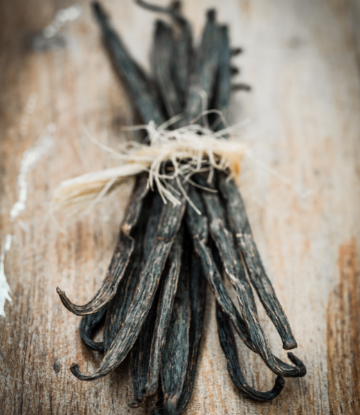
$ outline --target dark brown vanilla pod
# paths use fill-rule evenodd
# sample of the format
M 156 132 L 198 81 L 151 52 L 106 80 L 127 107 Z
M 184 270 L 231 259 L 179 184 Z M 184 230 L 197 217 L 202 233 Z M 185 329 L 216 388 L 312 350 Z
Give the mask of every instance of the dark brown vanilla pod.
M 193 39 L 191 25 L 186 21 L 181 27 L 180 33 L 175 42 L 175 47 L 173 53 L 173 57 L 172 70 L 175 87 L 177 89 L 182 108 L 184 108 L 188 91 L 189 79 L 194 52 L 193 49 Z
M 154 324 L 156 316 L 158 293 L 154 300 L 149 313 L 142 327 L 139 335 L 131 351 L 131 365 L 133 389 L 133 399 L 129 406 L 133 408 L 136 408 L 142 405 L 146 397 L 142 392 L 147 381 L 150 367 L 150 363 L 151 343 L 154 336 Z
M 82 317 L 79 330 L 81 341 L 88 347 L 92 350 L 102 353 L 104 352 L 104 342 L 94 342 L 91 337 L 92 337 L 94 331 L 101 323 L 105 318 L 106 313 L 107 309 L 107 305 L 106 305 L 95 313 L 88 315 Z
M 222 113 L 222 117 L 217 116 L 211 117 L 218 120 L 213 127 L 215 129 L 220 130 L 226 127 L 224 123 L 224 119 L 227 119 L 228 108 L 231 86 L 231 76 L 229 64 L 231 56 L 229 44 L 228 26 L 222 26 L 219 30 L 219 39 L 220 49 L 218 66 L 214 91 L 214 99 L 212 108 L 220 110 Z
M 248 385 L 242 373 L 239 362 L 237 348 L 234 335 L 231 329 L 231 323 L 229 318 L 221 309 L 217 303 L 216 309 L 216 313 L 218 328 L 219 341 L 228 363 L 228 370 L 231 378 L 240 391 L 244 393 L 249 398 L 263 402 L 275 399 L 281 392 L 285 385 L 284 377 L 280 376 L 276 378 L 275 384 L 271 391 L 263 392 L 258 391 Z M 218 251 L 215 247 L 215 243 L 212 243 L 212 252 L 217 267 L 224 276 L 224 265 L 223 265 Z
M 157 217 L 153 208 L 149 209 L 154 203 L 154 198 L 151 192 L 146 197 L 143 204 L 142 209 L 139 215 L 139 222 L 134 230 L 135 240 L 134 249 L 124 277 L 120 283 L 116 294 L 108 304 L 108 311 L 106 317 L 104 332 L 104 344 L 105 354 L 109 350 L 113 342 L 119 331 L 122 324 L 126 317 L 138 283 L 140 273 L 142 268 L 140 259 L 144 256 L 145 246 L 144 240 L 146 240 L 148 221 L 151 214 Z
M 173 2 L 170 7 L 163 7 L 151 4 L 140 0 L 136 0 L 137 4 L 151 11 L 163 13 L 167 14 L 178 24 L 180 31 L 174 43 L 172 52 L 173 62 L 169 69 L 173 78 L 174 85 L 178 93 L 178 97 L 182 107 L 184 107 L 185 102 L 185 98 L 187 94 L 190 69 L 193 56 L 193 38 L 191 26 L 187 19 L 181 14 L 181 2 Z M 180 113 L 175 111 L 175 114 Z
M 199 216 L 192 208 L 188 206 L 186 212 L 185 216 L 187 227 L 193 239 L 194 249 L 196 253 L 199 257 L 203 272 L 216 299 L 220 306 L 229 317 L 233 323 L 241 338 L 248 347 L 252 350 L 254 349 L 249 336 L 246 325 L 232 301 L 222 281 L 221 276 L 215 264 L 211 250 L 207 247 L 208 237 L 208 218 L 204 215 Z M 197 189 L 189 187 L 189 196 L 194 204 L 201 212 L 205 212 L 205 207 Z
M 147 196 L 144 202 L 142 210 L 140 214 L 139 223 L 134 231 L 136 234 L 135 239 L 134 250 L 132 254 L 124 277 L 120 283 L 116 294 L 108 304 L 108 311 L 106 317 L 104 332 L 104 344 L 105 354 L 109 350 L 113 342 L 119 331 L 122 324 L 126 317 L 138 283 L 140 273 L 142 268 L 140 259 L 142 258 L 145 249 L 143 240 L 146 239 L 146 235 L 145 230 L 149 217 L 153 212 L 149 212 L 149 205 L 151 207 L 152 195 L 150 192 Z
M 124 79 L 139 112 L 145 123 L 153 120 L 157 126 L 163 124 L 163 118 L 157 108 L 158 106 L 157 99 L 149 88 L 149 85 L 144 78 L 144 75 L 139 70 L 137 66 L 130 57 L 119 37 L 112 27 L 104 10 L 99 3 L 95 2 L 92 5 L 95 16 L 101 28 L 105 43 L 110 53 L 116 67 L 119 72 Z
M 266 311 L 276 328 L 282 340 L 284 349 L 288 350 L 298 347 L 291 330 L 290 325 L 284 312 L 278 300 L 274 290 L 262 264 L 257 248 L 253 240 L 250 226 L 247 216 L 244 204 L 239 191 L 234 181 L 229 179 L 225 174 L 215 174 L 219 177 L 218 184 L 221 195 L 224 199 L 227 213 L 227 217 L 230 224 L 230 228 L 235 235 L 237 244 L 244 258 L 246 266 L 248 272 L 252 283 Z M 229 64 L 230 56 L 229 39 L 227 35 L 227 31 L 223 28 L 221 32 L 221 50 L 219 68 L 217 76 L 217 82 L 215 90 L 214 108 L 226 115 L 230 95 L 229 82 Z M 204 195 L 206 198 L 215 201 L 217 196 Z M 216 129 L 221 129 L 223 125 L 221 123 L 216 126 Z M 240 232 L 250 236 L 239 237 Z
M 266 392 L 258 391 L 248 385 L 242 373 L 238 358 L 236 342 L 232 331 L 229 319 L 217 304 L 216 313 L 219 339 L 222 349 L 226 357 L 228 364 L 228 370 L 232 380 L 239 390 L 251 399 L 263 402 L 269 401 L 277 398 L 285 386 L 285 382 L 283 377 L 279 376 L 276 379 L 274 387 L 270 391 Z
M 205 275 L 220 307 L 231 320 L 240 337 L 250 349 L 261 356 L 265 363 L 274 373 L 284 377 L 303 377 L 306 373 L 306 369 L 302 362 L 295 356 L 296 362 L 294 360 L 293 355 L 289 356 L 290 360 L 296 364 L 296 368 L 283 362 L 271 353 L 269 346 L 261 332 L 255 324 L 256 320 L 253 312 L 249 306 L 243 307 L 241 315 L 236 308 L 227 292 L 218 269 L 214 261 L 212 253 L 207 244 L 208 235 L 207 224 L 207 220 L 205 217 L 199 220 L 196 216 L 199 216 L 189 208 L 186 212 L 186 218 L 189 230 L 194 240 L 194 247 L 200 258 Z M 192 186 L 189 190 L 189 197 L 191 197 L 194 204 L 202 211 L 204 211 L 204 205 L 197 191 Z M 241 316 L 246 312 L 246 319 Z M 251 323 L 249 328 L 249 322 Z
M 268 315 L 274 324 L 283 342 L 283 348 L 287 350 L 296 348 L 297 344 L 291 330 L 290 325 L 283 309 L 277 298 L 276 294 L 263 266 L 260 256 L 253 238 L 251 228 L 247 216 L 245 207 L 240 193 L 234 181 L 228 180 L 225 175 L 220 174 L 218 186 L 225 203 L 228 218 L 232 231 L 235 236 L 238 247 L 243 256 L 250 279 Z
M 201 46 L 196 50 L 194 69 L 190 77 L 188 93 L 185 112 L 187 117 L 184 122 L 188 123 L 201 114 L 206 109 L 211 97 L 212 91 L 214 85 L 220 50 L 219 31 L 216 22 L 216 13 L 214 9 L 207 12 L 207 21 L 202 35 Z
M 138 259 L 135 255 L 131 260 L 125 276 L 119 285 L 116 295 L 111 300 L 108 304 L 108 310 L 106 315 L 104 331 L 104 352 L 107 353 L 120 329 L 121 326 L 127 314 L 137 286 L 140 269 L 137 263 Z
M 150 358 L 148 377 L 146 384 L 142 393 L 147 397 L 152 395 L 158 390 L 159 378 L 161 366 L 161 361 L 163 349 L 165 345 L 167 329 L 169 325 L 176 293 L 180 272 L 182 249 L 182 235 L 178 234 L 169 256 L 167 266 L 165 270 L 159 297 L 154 333 L 151 341 Z
M 219 194 L 206 191 L 200 192 L 204 203 L 209 223 L 209 229 L 213 240 L 217 247 L 225 273 L 229 281 L 237 292 L 242 318 L 244 319 L 242 297 L 244 290 L 249 301 L 248 305 L 251 309 L 253 313 L 257 314 L 256 304 L 254 298 L 251 286 L 247 278 L 244 266 L 241 259 L 240 254 L 235 244 L 234 238 L 229 228 L 227 221 L 226 214 L 219 198 Z M 214 183 L 208 183 L 202 175 L 197 174 L 195 177 L 196 182 L 205 188 L 216 190 Z
M 180 114 L 182 110 L 180 103 L 176 98 L 177 92 L 173 83 L 171 71 L 172 67 L 172 58 L 175 44 L 171 27 L 164 22 L 158 20 L 156 23 L 154 42 L 152 50 L 152 57 L 151 61 L 152 67 L 152 72 L 154 79 L 156 85 L 162 98 L 167 116 L 167 118 L 171 118 L 175 114 Z
M 64 306 L 70 311 L 77 315 L 83 316 L 94 313 L 98 311 L 113 298 L 116 293 L 119 284 L 124 275 L 132 253 L 134 248 L 134 240 L 131 233 L 137 223 L 142 206 L 143 201 L 148 192 L 147 179 L 146 175 L 141 175 L 137 178 L 134 191 L 127 207 L 124 219 L 122 223 L 118 240 L 114 253 L 105 278 L 99 291 L 91 301 L 84 305 L 75 305 L 69 300 L 64 292 L 57 288 L 57 291 Z
M 149 313 L 131 352 L 131 365 L 133 388 L 133 399 L 129 406 L 132 407 L 139 407 L 143 402 L 145 398 L 143 390 L 148 378 L 151 348 L 151 343 L 154 336 L 154 322 L 156 317 L 157 303 L 157 299 L 155 299 L 152 305 Z M 160 194 L 156 193 L 152 201 L 150 214 L 147 220 L 146 232 L 143 241 L 143 251 L 142 260 L 140 261 L 141 255 L 136 258 L 140 270 L 146 266 L 146 262 L 153 246 L 156 242 L 156 231 L 158 227 L 163 203 Z
M 191 397 L 195 380 L 197 364 L 200 348 L 204 319 L 206 300 L 206 280 L 204 277 L 199 258 L 192 252 L 190 283 L 190 289 L 191 317 L 189 339 L 189 352 L 187 372 L 181 396 L 177 405 L 177 413 L 180 414 L 186 407 Z
M 75 376 L 81 380 L 93 380 L 98 378 L 104 376 L 117 367 L 125 358 L 135 342 L 138 336 L 142 326 L 150 310 L 160 279 L 163 269 L 176 235 L 180 227 L 185 208 L 185 202 L 183 197 L 180 197 L 180 204 L 175 206 L 169 204 L 163 205 L 156 236 L 156 242 L 153 246 L 147 259 L 145 267 L 141 273 L 137 289 L 133 300 L 129 308 L 128 313 L 120 329 L 109 350 L 105 355 L 102 363 L 97 371 L 91 375 L 85 375 L 81 373 L 77 364 L 73 364 L 70 369 Z M 173 187 L 177 188 L 177 184 Z
M 191 256 L 185 244 L 182 255 L 180 275 L 170 322 L 168 329 L 162 356 L 161 377 L 161 382 L 163 394 L 163 411 L 164 415 L 168 415 L 176 413 L 179 400 L 185 383 L 187 378 L 187 372 L 189 353 L 189 334 L 191 317 L 190 298 L 190 264 Z

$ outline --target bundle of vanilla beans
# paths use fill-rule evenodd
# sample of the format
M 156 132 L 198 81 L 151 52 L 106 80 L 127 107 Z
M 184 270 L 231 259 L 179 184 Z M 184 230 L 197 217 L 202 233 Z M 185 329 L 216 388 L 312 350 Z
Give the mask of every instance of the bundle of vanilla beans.
M 193 390 L 203 326 L 207 282 L 216 299 L 219 340 L 227 361 L 230 375 L 237 388 L 249 398 L 259 401 L 268 401 L 277 397 L 285 386 L 284 377 L 303 377 L 306 373 L 305 365 L 294 355 L 288 352 L 288 357 L 294 365 L 287 364 L 273 354 L 259 320 L 252 286 L 282 339 L 284 349 L 289 350 L 298 347 L 288 321 L 263 266 L 254 240 L 240 193 L 235 183 L 224 171 L 204 172 L 200 170 L 189 180 L 174 180 L 170 185 L 181 203 L 164 203 L 157 189 L 149 189 L 147 173 L 139 175 L 121 227 L 116 248 L 102 286 L 91 301 L 84 305 L 74 305 L 59 288 L 58 292 L 65 307 L 76 315 L 83 316 L 80 327 L 81 340 L 91 349 L 105 354 L 103 360 L 95 374 L 83 375 L 76 363 L 71 366 L 72 373 L 80 380 L 93 380 L 106 375 L 113 370 L 131 353 L 132 377 L 134 398 L 130 406 L 139 407 L 146 398 L 156 393 L 158 398 L 153 414 L 180 414 L 188 404 Z M 224 128 L 224 120 L 219 114 L 226 117 L 231 87 L 231 56 L 240 50 L 230 50 L 227 27 L 217 24 L 215 10 L 208 11 L 200 45 L 194 50 L 191 26 L 181 13 L 179 1 L 166 8 L 157 7 L 139 0 L 138 4 L 153 11 L 165 13 L 171 17 L 171 24 L 158 20 L 156 24 L 151 61 L 152 79 L 133 61 L 100 4 L 94 2 L 93 10 L 114 66 L 121 77 L 144 123 L 154 122 L 159 126 L 175 116 L 182 114 L 175 125 L 184 126 L 199 118 L 218 130 Z M 260 355 L 264 362 L 277 376 L 274 386 L 270 391 L 260 392 L 248 385 L 240 368 L 233 329 L 250 350 Z M 93 329 L 104 322 L 104 338 L 102 343 L 92 341 Z M 236 292 L 238 307 L 233 302 L 226 288 L 225 278 Z M 163 172 L 171 172 L 172 164 L 170 160 L 163 165 Z M 244 84 L 236 87 L 246 89 Z M 203 214 L 198 214 L 193 205 Z

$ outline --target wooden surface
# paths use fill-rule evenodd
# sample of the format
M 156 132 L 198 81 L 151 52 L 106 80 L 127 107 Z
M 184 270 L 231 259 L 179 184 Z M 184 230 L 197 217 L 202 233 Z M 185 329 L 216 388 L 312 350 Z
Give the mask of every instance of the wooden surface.
M 278 414 L 360 414 L 360 285 L 359 278 L 360 212 L 360 33 L 358 29 L 360 2 L 340 0 L 263 0 L 187 1 L 184 8 L 198 36 L 204 21 L 204 10 L 218 4 L 219 21 L 230 24 L 231 44 L 244 47 L 246 53 L 234 61 L 242 70 L 241 80 L 254 86 L 253 93 L 233 96 L 231 105 L 232 123 L 244 121 L 239 131 L 251 148 L 253 160 L 246 160 L 241 185 L 256 239 L 266 267 L 291 324 L 299 346 L 296 353 L 307 365 L 308 375 L 301 379 L 287 379 L 284 391 L 275 402 L 260 404 L 244 399 L 232 384 L 218 340 L 212 296 L 209 292 L 204 333 L 195 390 L 185 414 Z M 133 123 L 132 109 L 122 86 L 111 69 L 87 2 L 82 2 L 83 11 L 79 19 L 64 26 L 60 32 L 66 40 L 66 46 L 43 52 L 32 49 L 27 39 L 53 20 L 55 11 L 71 4 L 64 1 L 14 0 L 0 3 L 0 135 L 0 245 L 4 246 L 6 235 L 13 235 L 12 247 L 5 257 L 5 270 L 12 293 L 12 303 L 5 304 L 6 318 L 0 316 L 0 412 L 6 414 L 150 414 L 151 402 L 144 409 L 132 410 L 126 405 L 131 391 L 127 363 L 108 376 L 90 383 L 78 381 L 69 371 L 70 364 L 77 361 L 84 372 L 94 371 L 102 358 L 81 344 L 78 331 L 80 320 L 62 306 L 54 289 L 59 285 L 75 303 L 86 303 L 100 284 L 110 259 L 131 186 L 127 185 L 81 219 L 49 214 L 49 205 L 52 189 L 62 180 L 89 171 L 114 164 L 114 160 L 90 142 L 85 130 L 102 142 L 115 146 L 119 141 L 133 138 L 120 130 L 122 126 Z M 136 59 L 147 68 L 154 16 L 138 8 L 129 0 L 104 2 L 116 26 Z M 48 147 L 27 175 L 28 196 L 25 210 L 12 222 L 9 213 L 18 196 L 17 179 L 25 152 L 38 144 L 46 136 Z M 274 376 L 255 355 L 239 343 L 240 359 L 249 383 L 263 390 L 272 387 Z M 287 359 L 279 338 L 263 311 L 261 318 L 276 354 Z

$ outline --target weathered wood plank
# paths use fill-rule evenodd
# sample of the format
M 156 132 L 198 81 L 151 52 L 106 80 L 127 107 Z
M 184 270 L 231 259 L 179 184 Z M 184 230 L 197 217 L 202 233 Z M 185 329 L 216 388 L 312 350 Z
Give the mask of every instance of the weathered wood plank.
M 209 292 L 195 391 L 185 414 L 356 414 L 360 412 L 360 286 L 359 279 L 360 129 L 359 34 L 353 15 L 360 9 L 358 1 L 333 0 L 303 1 L 228 0 L 224 2 L 186 0 L 183 8 L 199 35 L 207 8 L 217 6 L 219 21 L 229 24 L 232 45 L 244 47 L 246 53 L 233 61 L 241 67 L 241 81 L 248 82 L 254 87 L 252 94 L 233 95 L 230 111 L 233 123 L 249 118 L 248 124 L 239 131 L 251 148 L 254 159 L 272 168 L 291 182 L 291 187 L 252 160 L 246 160 L 240 183 L 255 238 L 268 273 L 290 322 L 299 346 L 295 353 L 307 364 L 308 375 L 301 379 L 289 379 L 280 397 L 273 402 L 262 404 L 252 402 L 239 395 L 229 376 L 218 339 L 213 295 Z M 100 364 L 100 355 L 82 345 L 78 334 L 80 319 L 65 310 L 55 291 L 56 286 L 62 287 L 76 303 L 86 303 L 100 285 L 115 246 L 118 230 L 132 186 L 125 186 L 79 221 L 60 215 L 49 215 L 50 192 L 61 180 L 115 163 L 113 159 L 91 143 L 84 132 L 85 128 L 100 141 L 113 145 L 126 138 L 120 127 L 132 123 L 134 118 L 126 92 L 111 68 L 87 2 L 81 2 L 83 11 L 79 19 L 66 25 L 61 30 L 67 45 L 41 53 L 29 47 L 29 36 L 47 25 L 58 9 L 70 4 L 41 0 L 0 2 L 0 169 L 0 246 L 4 245 L 7 234 L 13 235 L 12 247 L 5 255 L 5 269 L 13 301 L 5 306 L 6 318 L 0 317 L 0 405 L 5 414 L 149 414 L 151 405 L 133 411 L 126 404 L 130 382 L 127 363 L 108 376 L 92 382 L 80 382 L 68 370 L 75 360 L 87 372 L 93 372 Z M 131 3 L 111 0 L 104 2 L 115 25 L 135 58 L 147 69 L 154 16 Z M 257 356 L 238 342 L 240 362 L 247 381 L 258 389 L 267 390 L 273 386 L 274 377 Z M 27 175 L 28 196 L 25 208 L 13 222 L 9 211 L 18 199 L 18 178 L 24 153 L 40 141 L 44 152 Z M 274 351 L 279 357 L 286 358 L 279 337 L 259 303 L 260 319 Z

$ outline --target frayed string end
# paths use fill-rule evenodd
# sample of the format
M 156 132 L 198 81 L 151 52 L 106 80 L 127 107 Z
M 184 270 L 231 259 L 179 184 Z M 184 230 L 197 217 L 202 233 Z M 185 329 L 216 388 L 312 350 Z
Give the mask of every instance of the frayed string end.
M 157 127 L 153 121 L 146 125 L 133 128 L 138 129 L 146 129 L 150 145 L 145 145 L 133 142 L 126 143 L 119 152 L 115 152 L 122 163 L 117 167 L 93 172 L 64 181 L 55 189 L 53 203 L 54 209 L 82 206 L 90 206 L 102 198 L 125 180 L 144 172 L 149 172 L 149 185 L 152 189 L 156 187 L 165 203 L 169 201 L 175 205 L 179 204 L 179 195 L 171 184 L 173 180 L 179 181 L 180 177 L 183 181 L 192 183 L 191 176 L 196 173 L 208 171 L 210 180 L 215 169 L 228 172 L 233 177 L 237 177 L 240 173 L 242 160 L 246 151 L 245 145 L 234 140 L 222 138 L 219 132 L 215 132 L 196 124 L 190 125 L 169 131 L 163 126 Z

